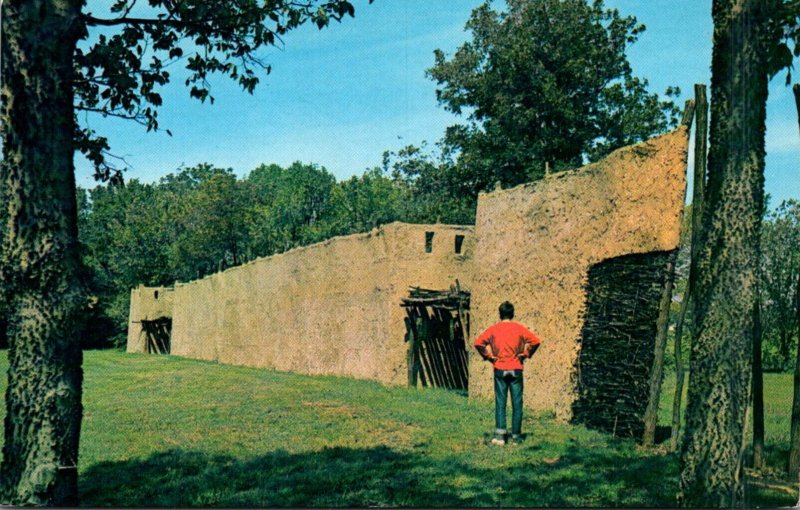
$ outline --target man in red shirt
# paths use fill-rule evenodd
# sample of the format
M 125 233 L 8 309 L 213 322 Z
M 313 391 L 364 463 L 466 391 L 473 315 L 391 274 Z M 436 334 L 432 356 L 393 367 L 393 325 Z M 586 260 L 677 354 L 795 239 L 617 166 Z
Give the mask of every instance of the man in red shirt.
M 506 300 L 499 307 L 500 321 L 486 329 L 477 339 L 474 344 L 480 355 L 493 364 L 496 405 L 495 414 L 496 424 L 495 437 L 491 440 L 493 444 L 504 445 L 506 441 L 506 411 L 507 395 L 510 389 L 512 404 L 512 427 L 511 442 L 519 444 L 522 440 L 521 429 L 523 393 L 523 361 L 531 357 L 538 348 L 541 342 L 537 335 L 521 324 L 512 320 L 514 316 L 514 305 Z

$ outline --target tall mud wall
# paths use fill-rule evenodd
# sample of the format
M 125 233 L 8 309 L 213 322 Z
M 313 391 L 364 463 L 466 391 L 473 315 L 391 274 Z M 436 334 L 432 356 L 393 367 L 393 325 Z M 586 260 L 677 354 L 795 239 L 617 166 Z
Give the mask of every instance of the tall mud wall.
M 685 174 L 689 131 L 682 127 L 666 135 L 616 151 L 603 160 L 574 172 L 552 175 L 541 181 L 479 195 L 475 230 L 476 242 L 472 276 L 472 338 L 498 319 L 498 305 L 507 299 L 516 306 L 516 319 L 536 331 L 542 339 L 542 346 L 526 367 L 525 406 L 541 411 L 552 410 L 561 419 L 570 419 L 579 384 L 576 372 L 587 300 L 586 287 L 589 268 L 604 260 L 628 254 L 670 251 L 678 246 L 680 223 L 686 189 Z M 489 398 L 493 391 L 490 365 L 471 351 L 469 395 Z
M 465 278 L 474 243 L 472 227 L 392 223 L 367 233 L 337 238 L 258 260 L 185 284 L 176 284 L 173 297 L 172 354 L 224 363 L 268 368 L 310 374 L 327 374 L 374 380 L 388 384 L 405 384 L 407 380 L 404 310 L 400 305 L 411 285 L 445 290 L 458 278 L 466 288 Z M 455 235 L 465 236 L 460 255 L 455 253 Z M 426 253 L 426 232 L 433 233 L 431 251 Z M 136 344 L 129 343 L 129 350 L 136 350 Z
M 603 382 L 602 369 L 582 384 L 579 372 L 582 340 L 587 334 L 585 315 L 595 309 L 604 310 L 601 295 L 589 295 L 589 270 L 615 257 L 664 253 L 677 248 L 684 200 L 688 133 L 684 126 L 672 133 L 616 151 L 601 161 L 573 172 L 552 175 L 539 182 L 479 195 L 476 227 L 393 223 L 364 234 L 341 237 L 255 261 L 170 289 L 141 287 L 132 291 L 128 351 L 143 352 L 144 344 L 138 320 L 172 316 L 171 353 L 192 358 L 304 373 L 346 376 L 402 385 L 408 380 L 405 310 L 399 305 L 411 286 L 445 290 L 457 279 L 471 295 L 470 341 L 497 319 L 497 306 L 506 299 L 515 303 L 518 319 L 538 333 L 544 343 L 526 369 L 525 406 L 540 411 L 554 411 L 558 418 L 570 419 L 578 395 L 591 396 L 585 385 Z M 469 395 L 491 398 L 493 390 L 490 364 L 481 361 L 469 345 Z M 651 343 L 651 328 L 634 329 L 648 332 L 634 341 L 633 348 L 646 351 Z M 595 405 L 585 398 L 577 407 L 593 414 Z M 456 252 L 456 236 L 465 236 L 460 254 Z M 433 235 L 430 252 L 426 248 L 426 237 Z

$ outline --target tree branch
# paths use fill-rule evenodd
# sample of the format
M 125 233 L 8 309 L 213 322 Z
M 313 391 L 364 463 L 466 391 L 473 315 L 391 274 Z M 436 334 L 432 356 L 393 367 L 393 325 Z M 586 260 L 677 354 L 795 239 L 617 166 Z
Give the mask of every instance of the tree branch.
M 135 113 L 137 114 L 127 114 L 116 112 L 102 108 L 96 108 L 78 104 L 73 107 L 77 111 L 82 111 L 90 113 L 97 113 L 106 116 L 114 117 L 128 120 L 132 120 L 144 126 L 148 125 L 143 114 Z
M 202 23 L 202 21 L 196 22 L 189 22 L 181 20 L 169 19 L 135 18 L 125 16 L 113 19 L 107 19 L 99 18 L 89 15 L 82 15 L 83 18 L 87 25 L 92 26 L 106 26 L 129 25 L 164 25 L 176 28 L 184 28 L 196 24 Z

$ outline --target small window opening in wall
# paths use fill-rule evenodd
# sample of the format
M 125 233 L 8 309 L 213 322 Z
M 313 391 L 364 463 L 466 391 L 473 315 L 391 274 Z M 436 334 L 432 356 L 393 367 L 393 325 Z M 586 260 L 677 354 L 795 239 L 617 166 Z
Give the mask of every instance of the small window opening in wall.
M 456 254 L 460 254 L 462 250 L 462 246 L 464 239 L 464 235 L 456 235 L 455 238 L 455 252 Z
M 157 290 L 155 291 L 154 292 L 154 299 L 158 299 L 159 297 L 159 291 Z
M 432 251 L 432 241 L 433 243 L 434 232 L 426 232 L 425 235 L 425 249 L 426 253 L 431 253 Z

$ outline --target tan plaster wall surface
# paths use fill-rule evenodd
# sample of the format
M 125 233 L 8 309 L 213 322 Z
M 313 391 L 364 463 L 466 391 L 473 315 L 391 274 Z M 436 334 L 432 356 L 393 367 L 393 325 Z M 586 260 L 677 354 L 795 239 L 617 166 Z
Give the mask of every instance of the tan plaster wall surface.
M 504 300 L 511 300 L 516 308 L 516 318 L 542 337 L 542 346 L 526 367 L 525 405 L 536 410 L 553 410 L 560 419 L 569 419 L 576 391 L 575 362 L 579 353 L 583 311 L 586 299 L 584 287 L 589 267 L 605 259 L 621 255 L 674 249 L 678 246 L 680 222 L 685 196 L 685 174 L 689 132 L 683 127 L 666 135 L 616 151 L 603 160 L 574 172 L 553 175 L 541 181 L 479 195 L 475 232 L 474 262 L 471 283 L 472 339 L 498 319 L 497 307 Z M 490 397 L 493 393 L 491 367 L 471 350 L 469 396 Z
M 144 340 L 138 320 L 172 316 L 172 353 L 186 357 L 311 374 L 340 375 L 402 385 L 407 382 L 404 310 L 400 305 L 410 286 L 446 290 L 457 279 L 471 294 L 471 340 L 497 319 L 497 305 L 507 299 L 515 303 L 518 319 L 542 336 L 543 346 L 526 368 L 525 406 L 538 410 L 554 410 L 559 418 L 569 418 L 576 389 L 574 369 L 579 350 L 588 268 L 603 260 L 621 255 L 674 249 L 678 245 L 680 221 L 684 200 L 688 132 L 682 128 L 658 138 L 619 150 L 602 161 L 571 173 L 553 175 L 542 181 L 480 195 L 475 227 L 392 223 L 367 233 L 337 238 L 251 262 L 171 289 L 138 287 L 131 292 L 128 352 L 144 352 Z M 470 343 L 470 396 L 492 396 L 491 366 L 478 358 Z M 455 235 L 465 235 L 462 254 L 454 254 Z M 434 232 L 432 253 L 425 253 L 425 232 Z M 153 291 L 159 290 L 160 300 L 153 299 Z
M 175 288 L 172 337 L 172 355 L 310 374 L 327 374 L 374 380 L 389 384 L 405 384 L 407 380 L 404 310 L 399 304 L 411 285 L 437 289 L 447 289 L 458 277 L 466 287 L 464 276 L 474 242 L 471 227 L 393 223 L 364 234 L 340 237 L 248 263 Z M 454 254 L 454 236 L 466 235 L 461 255 Z M 434 231 L 433 251 L 425 254 L 425 234 Z
M 127 352 L 146 352 L 146 339 L 142 332 L 141 320 L 152 320 L 164 317 L 172 317 L 174 303 L 173 294 L 173 289 L 164 287 L 146 287 L 141 285 L 131 290 L 128 331 Z
M 388 321 L 389 348 L 392 352 L 391 380 L 386 382 L 393 384 L 403 385 L 408 383 L 407 345 L 405 341 L 405 325 L 406 309 L 400 306 L 402 298 L 409 296 L 409 290 L 411 286 L 435 290 L 446 290 L 458 280 L 463 290 L 469 290 L 471 283 L 470 273 L 475 240 L 473 226 L 423 225 L 412 225 L 395 223 L 396 233 L 391 237 L 393 257 L 390 264 L 391 298 Z M 434 232 L 431 254 L 425 252 L 425 232 Z M 464 235 L 461 254 L 455 254 L 455 235 Z

